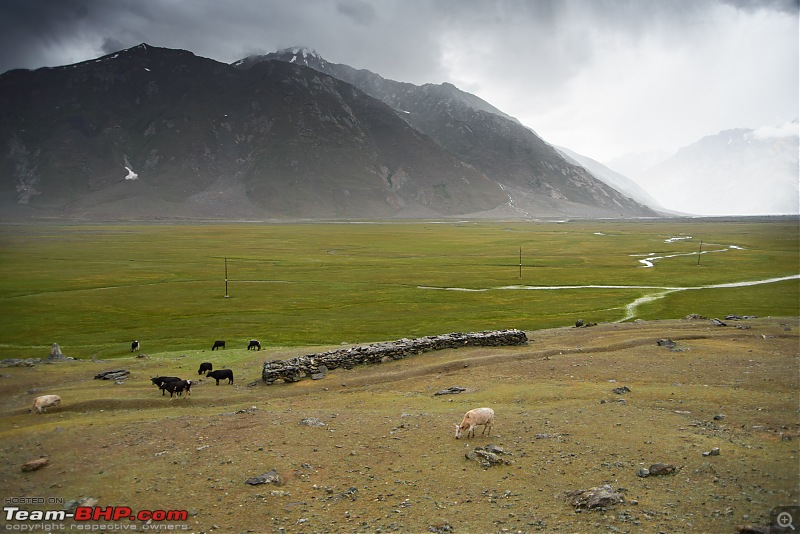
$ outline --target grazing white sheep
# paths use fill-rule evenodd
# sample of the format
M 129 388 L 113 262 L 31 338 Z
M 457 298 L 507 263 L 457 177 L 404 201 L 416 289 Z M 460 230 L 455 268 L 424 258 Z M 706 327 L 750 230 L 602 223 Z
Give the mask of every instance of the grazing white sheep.
M 47 413 L 47 408 L 55 407 L 60 409 L 61 397 L 57 395 L 44 395 L 36 398 L 32 407 L 31 412 L 40 413 Z
M 474 428 L 480 425 L 484 426 L 482 434 L 487 433 L 490 435 L 493 423 L 494 411 L 490 408 L 484 407 L 470 410 L 466 413 L 461 423 L 456 425 L 456 431 L 455 435 L 456 439 L 460 438 L 463 431 L 467 429 L 467 437 L 470 437 L 470 432 L 474 438 Z

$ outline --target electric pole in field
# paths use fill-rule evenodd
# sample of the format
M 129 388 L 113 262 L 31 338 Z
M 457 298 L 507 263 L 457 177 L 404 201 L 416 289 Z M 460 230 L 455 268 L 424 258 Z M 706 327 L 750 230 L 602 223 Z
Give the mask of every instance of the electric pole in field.
M 697 265 L 699 266 L 700 264 L 700 259 L 702 252 L 702 241 L 701 239 L 700 244 L 698 255 Z
M 522 276 L 522 249 L 520 246 L 519 251 L 519 277 L 521 280 Z
M 224 260 L 225 272 L 225 298 L 229 298 L 228 289 L 228 276 L 227 263 L 227 259 L 225 256 Z

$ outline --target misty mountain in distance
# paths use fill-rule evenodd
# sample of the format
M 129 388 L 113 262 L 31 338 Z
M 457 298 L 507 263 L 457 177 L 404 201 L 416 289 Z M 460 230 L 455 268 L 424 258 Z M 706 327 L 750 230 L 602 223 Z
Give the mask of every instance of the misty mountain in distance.
M 654 201 L 679 212 L 699 212 L 666 204 L 651 186 L 645 192 L 623 176 L 567 149 L 557 150 L 530 129 L 488 103 L 447 83 L 416 85 L 384 79 L 373 72 L 330 63 L 311 50 L 296 48 L 225 64 L 184 51 L 141 45 L 96 59 L 62 67 L 10 71 L 0 75 L 0 211 L 3 218 L 158 219 L 252 219 L 477 218 L 611 218 L 650 217 L 665 214 Z M 766 184 L 753 166 L 754 179 Z M 751 150 L 753 161 L 762 157 Z
M 417 87 L 398 83 L 395 103 L 408 109 L 397 110 L 346 81 L 293 62 L 265 60 L 227 65 L 185 51 L 141 45 L 96 59 L 64 67 L 9 71 L 0 76 L 0 141 L 6 150 L 0 161 L 0 212 L 5 218 L 28 217 L 99 219 L 280 219 L 503 217 L 528 219 L 539 217 L 636 217 L 657 215 L 653 210 L 625 196 L 565 159 L 530 131 L 481 100 L 450 85 Z M 381 87 L 380 78 L 365 71 L 361 74 Z
M 646 152 L 627 153 L 623 155 L 601 163 L 603 165 L 615 172 L 632 179 L 637 176 L 639 176 L 645 171 L 655 166 L 671 157 L 674 153 L 666 151 L 650 151 Z
M 660 211 L 665 211 L 658 201 L 634 181 L 622 174 L 613 170 L 599 162 L 593 159 L 575 152 L 565 147 L 556 147 L 565 157 L 584 167 L 595 176 L 619 191 L 642 203 Z
M 692 144 L 682 148 L 675 154 L 650 167 L 635 171 L 630 170 L 628 175 L 659 201 L 664 208 L 699 215 L 759 215 L 800 214 L 800 172 L 798 166 L 798 155 L 800 151 L 800 139 L 797 120 L 781 129 L 734 129 L 707 136 Z
M 385 79 L 370 71 L 328 62 L 315 51 L 302 47 L 292 47 L 271 54 L 249 57 L 233 63 L 237 68 L 247 69 L 262 62 L 275 60 L 305 65 L 350 83 L 392 107 L 410 124 L 447 150 L 499 183 L 510 197 L 509 203 L 487 214 L 491 216 L 533 218 L 541 216 L 615 217 L 658 215 L 655 211 L 597 178 L 580 165 L 565 159 L 558 151 L 516 120 L 474 95 L 467 93 L 448 83 L 417 85 Z

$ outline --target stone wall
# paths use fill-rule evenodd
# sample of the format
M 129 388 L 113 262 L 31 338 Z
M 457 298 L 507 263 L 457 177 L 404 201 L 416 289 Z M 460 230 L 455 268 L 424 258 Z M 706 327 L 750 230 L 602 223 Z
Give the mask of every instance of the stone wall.
M 262 373 L 262 378 L 267 385 L 279 380 L 287 382 L 295 382 L 305 377 L 322 378 L 327 371 L 338 368 L 350 369 L 360 364 L 372 364 L 401 359 L 411 355 L 437 350 L 474 346 L 498 346 L 521 345 L 528 343 L 527 335 L 521 330 L 512 329 L 471 333 L 455 333 L 411 339 L 406 338 L 395 341 L 339 349 L 297 357 L 287 360 L 276 360 L 265 362 Z

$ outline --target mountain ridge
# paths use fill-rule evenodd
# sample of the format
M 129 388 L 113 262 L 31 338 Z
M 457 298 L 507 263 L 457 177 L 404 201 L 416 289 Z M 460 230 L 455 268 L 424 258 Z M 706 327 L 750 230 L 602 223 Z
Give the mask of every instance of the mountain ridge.
M 706 136 L 680 149 L 676 153 L 653 166 L 639 171 L 630 177 L 660 201 L 664 207 L 704 216 L 727 215 L 775 215 L 800 213 L 800 170 L 798 164 L 800 149 L 800 135 L 783 132 L 763 134 L 751 128 L 734 128 Z M 797 121 L 792 122 L 797 132 Z
M 398 101 L 413 103 L 418 116 L 423 109 L 439 110 L 439 118 L 461 121 L 456 126 L 428 121 L 426 129 L 419 128 L 420 116 L 411 117 L 346 81 L 307 66 L 262 59 L 249 64 L 229 65 L 179 50 L 142 45 L 73 65 L 28 71 L 16 70 L 0 75 L 0 140 L 7 153 L 0 161 L 0 203 L 5 214 L 92 219 L 171 218 L 335 218 L 497 216 L 528 218 L 555 216 L 637 217 L 654 215 L 653 211 L 595 180 L 585 169 L 551 157 L 549 144 L 535 145 L 524 127 L 500 115 L 472 107 L 463 101 L 477 98 L 452 86 L 404 86 L 407 96 Z M 529 158 L 536 151 L 547 158 Z

